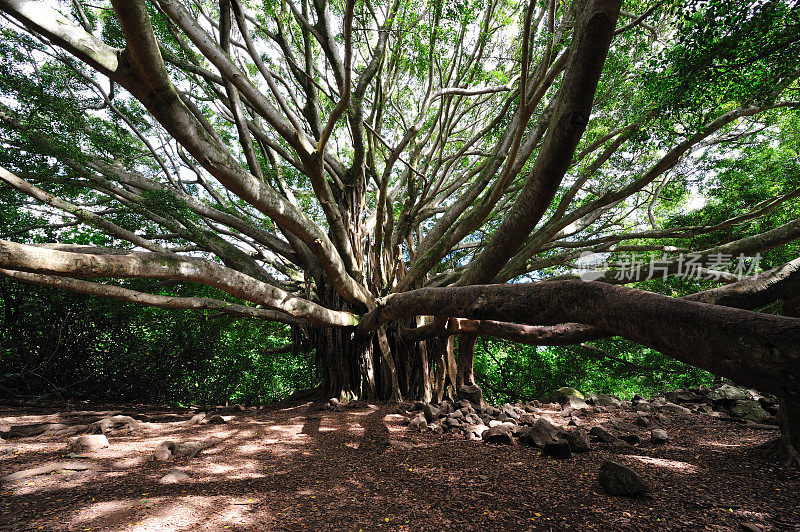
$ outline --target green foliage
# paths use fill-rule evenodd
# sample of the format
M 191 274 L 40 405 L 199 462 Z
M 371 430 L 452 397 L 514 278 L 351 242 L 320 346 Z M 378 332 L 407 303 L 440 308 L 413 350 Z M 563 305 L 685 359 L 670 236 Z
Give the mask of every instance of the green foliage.
M 493 339 L 480 339 L 476 345 L 475 360 L 476 381 L 481 385 L 488 401 L 498 403 L 528 400 L 546 395 L 563 386 L 570 386 L 585 392 L 606 393 L 628 398 L 636 394 L 647 396 L 668 390 L 712 382 L 712 375 L 664 356 L 658 352 L 618 338 L 595 342 L 596 350 L 576 346 L 564 347 L 538 347 L 521 345 Z
M 308 388 L 316 384 L 316 377 L 310 363 L 314 355 L 292 352 L 269 354 L 267 350 L 290 343 L 287 327 L 281 325 L 187 311 L 169 311 L 85 296 L 0 279 L 0 394 L 32 398 L 200 404 L 221 404 L 226 403 L 261 404 L 281 399 L 296 389 Z M 163 294 L 210 296 L 210 289 L 195 286 L 161 290 Z M 142 282 L 131 282 L 128 286 L 135 288 Z
M 678 18 L 675 46 L 666 49 L 652 71 L 645 73 L 652 91 L 663 109 L 672 112 L 687 111 L 700 114 L 724 104 L 767 99 L 772 91 L 797 72 L 800 65 L 800 9 L 796 0 L 779 0 L 736 2 L 724 0 L 690 0 L 674 2 L 670 9 Z

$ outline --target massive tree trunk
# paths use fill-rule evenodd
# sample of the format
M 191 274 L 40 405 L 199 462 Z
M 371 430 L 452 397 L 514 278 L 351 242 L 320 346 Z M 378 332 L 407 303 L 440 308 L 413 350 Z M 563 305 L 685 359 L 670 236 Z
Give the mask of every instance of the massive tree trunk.
M 455 396 L 457 368 L 453 348 L 453 338 L 409 339 L 405 332 L 418 321 L 414 318 L 385 325 L 363 337 L 353 328 L 310 327 L 310 335 L 321 377 L 320 394 L 322 399 L 336 398 L 341 401 L 363 400 L 381 400 L 396 401 L 405 400 L 438 401 Z M 347 312 L 357 312 L 353 305 L 343 300 L 330 285 L 325 285 L 323 280 L 317 279 L 318 295 L 324 306 Z
M 800 468 L 800 391 L 794 393 L 788 392 L 780 398 L 779 409 L 777 419 L 781 429 L 781 439 L 779 449 L 780 456 L 786 461 L 787 465 L 793 465 Z M 783 301 L 783 312 L 785 316 L 800 317 L 800 297 L 796 297 Z
M 321 380 L 320 395 L 322 399 L 335 398 L 344 402 L 358 399 L 397 401 L 404 400 L 437 401 L 455 397 L 457 368 L 452 339 L 438 338 L 416 342 L 407 342 L 399 335 L 397 326 L 390 326 L 384 331 L 379 331 L 366 337 L 361 336 L 352 329 L 336 329 L 315 327 L 311 330 L 312 344 L 316 351 L 316 358 Z M 381 338 L 384 333 L 385 345 Z

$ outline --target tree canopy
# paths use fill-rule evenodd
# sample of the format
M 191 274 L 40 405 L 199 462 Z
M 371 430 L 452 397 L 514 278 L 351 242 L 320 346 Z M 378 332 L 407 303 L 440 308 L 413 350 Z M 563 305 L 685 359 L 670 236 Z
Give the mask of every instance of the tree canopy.
M 3 146 L 0 156 L 0 274 L 12 279 L 169 309 L 191 309 L 286 324 L 315 349 L 323 383 L 321 393 L 331 396 L 440 399 L 474 382 L 473 357 L 476 336 L 491 336 L 531 345 L 581 345 L 618 337 L 784 397 L 800 397 L 800 322 L 798 318 L 798 154 L 800 147 L 800 9 L 794 0 L 757 2 L 598 0 L 457 0 L 372 2 L 367 0 L 49 2 L 0 0 L 0 128 Z M 604 268 L 578 280 L 587 261 L 602 260 Z M 694 257 L 697 276 L 684 277 L 687 253 Z M 656 260 L 663 277 L 647 274 Z

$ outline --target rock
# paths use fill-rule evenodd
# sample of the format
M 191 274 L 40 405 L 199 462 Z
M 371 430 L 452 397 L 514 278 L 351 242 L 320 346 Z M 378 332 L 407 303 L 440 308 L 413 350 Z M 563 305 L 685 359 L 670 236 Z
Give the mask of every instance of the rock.
M 449 418 L 445 418 L 443 422 L 443 426 L 446 426 L 452 429 L 456 429 L 461 428 L 463 424 L 462 422 L 463 420 L 447 417 Z
M 191 480 L 188 474 L 182 471 L 178 470 L 172 470 L 158 480 L 162 484 L 179 484 Z
M 562 404 L 566 402 L 571 395 L 579 399 L 584 399 L 583 394 L 576 389 L 571 387 L 563 387 L 558 389 L 550 395 L 550 400 Z
M 426 430 L 428 425 L 426 420 L 424 414 L 420 413 L 412 418 L 409 424 L 409 429 L 422 432 Z
M 639 412 L 653 412 L 657 410 L 657 407 L 649 403 L 644 401 L 634 403 L 634 409 Z
M 572 452 L 587 452 L 591 450 L 591 446 L 588 435 L 585 430 L 572 430 L 566 432 L 563 436 L 570 448 Z
M 710 406 L 712 405 L 704 404 L 701 404 L 697 405 L 697 412 L 702 413 L 708 414 L 712 412 L 713 410 L 714 409 Z
M 650 402 L 653 406 L 660 407 L 668 403 L 667 399 L 662 396 L 656 396 L 652 398 L 651 398 Z
M 778 401 L 773 397 L 767 396 L 763 396 L 758 398 L 758 400 L 761 406 L 772 415 L 776 415 L 778 410 Z
M 468 423 L 473 424 L 477 424 L 482 422 L 480 417 L 476 414 L 472 413 L 474 414 L 469 414 L 465 416 L 465 421 Z
M 698 402 L 702 400 L 702 396 L 699 394 L 691 391 L 685 390 L 677 390 L 666 393 L 665 397 L 667 401 L 678 404 L 687 403 L 694 403 Z
M 513 406 L 509 404 L 504 404 L 501 408 L 501 412 L 510 418 L 515 420 L 519 418 L 519 414 Z
M 566 459 L 571 457 L 571 448 L 569 443 L 564 440 L 559 440 L 545 444 L 542 448 L 542 455 L 562 459 Z
M 486 443 L 502 444 L 513 444 L 514 442 L 512 429 L 510 424 L 502 424 L 490 428 L 482 433 L 482 438 Z
M 632 497 L 643 495 L 649 491 L 648 487 L 633 470 L 621 464 L 610 461 L 605 461 L 601 466 L 598 478 L 599 483 L 605 492 L 611 495 L 627 496 Z
M 716 403 L 717 402 L 731 402 L 739 400 L 748 400 L 752 398 L 747 390 L 733 386 L 729 384 L 724 384 L 711 392 L 706 396 L 706 400 Z
M 633 424 L 639 427 L 643 428 L 647 428 L 650 424 L 648 418 L 645 416 L 639 415 L 633 422 Z
M 670 418 L 666 415 L 660 412 L 655 414 L 650 418 L 654 421 L 662 425 L 670 422 Z
M 621 443 L 626 444 L 616 436 L 612 434 L 602 426 L 597 425 L 597 426 L 592 427 L 589 434 L 601 442 L 604 443 L 616 444 L 618 445 Z
M 762 423 L 770 417 L 769 413 L 761 407 L 760 401 L 752 400 L 737 400 L 733 406 L 729 409 L 732 416 L 757 423 Z
M 651 432 L 650 442 L 654 444 L 663 444 L 669 442 L 669 437 L 666 431 L 662 429 L 653 429 Z
M 102 434 L 98 435 L 86 435 L 71 437 L 68 441 L 68 451 L 75 453 L 79 453 L 101 449 L 110 446 L 106 436 Z
M 545 418 L 539 418 L 532 426 L 523 428 L 519 433 L 520 441 L 525 444 L 537 447 L 542 447 L 548 443 L 555 441 L 559 435 L 564 430 L 553 425 Z
M 401 413 L 401 414 L 409 411 L 413 409 L 414 404 L 410 402 L 406 401 L 404 401 L 397 404 L 397 413 Z
M 594 406 L 617 408 L 621 406 L 621 401 L 616 397 L 610 395 L 598 394 L 593 394 L 590 401 Z
M 428 425 L 428 430 L 429 430 L 435 434 L 443 434 L 444 430 L 442 426 L 437 423 L 433 423 Z
M 638 434 L 639 431 L 637 425 L 618 419 L 612 419 L 606 424 L 612 431 L 614 431 L 618 434 Z
M 465 431 L 465 435 L 466 439 L 476 441 L 482 440 L 482 436 L 485 431 L 489 430 L 488 426 L 481 424 L 477 424 L 475 425 L 471 425 L 466 427 Z
M 619 439 L 631 445 L 635 445 L 640 443 L 640 438 L 637 434 L 626 433 L 618 436 Z
M 692 412 L 689 409 L 683 406 L 672 403 L 667 403 L 662 406 L 659 409 L 660 412 L 668 413 L 689 414 Z
M 483 402 L 482 392 L 480 387 L 474 384 L 470 385 L 466 385 L 459 388 L 457 392 L 457 396 L 459 400 L 465 400 L 475 404 L 481 405 Z
M 530 413 L 524 413 L 519 416 L 518 423 L 522 425 L 533 425 L 537 419 L 536 416 Z
M 571 408 L 573 410 L 579 410 L 588 409 L 589 406 L 582 397 L 579 397 L 575 395 L 569 395 L 566 399 L 562 404 L 563 409 Z
M 453 419 L 462 420 L 465 418 L 464 413 L 460 410 L 455 410 L 455 411 L 447 415 L 448 420 L 449 419 Z
M 439 409 L 434 405 L 428 402 L 423 408 L 422 412 L 427 422 L 430 423 L 434 422 L 439 416 Z

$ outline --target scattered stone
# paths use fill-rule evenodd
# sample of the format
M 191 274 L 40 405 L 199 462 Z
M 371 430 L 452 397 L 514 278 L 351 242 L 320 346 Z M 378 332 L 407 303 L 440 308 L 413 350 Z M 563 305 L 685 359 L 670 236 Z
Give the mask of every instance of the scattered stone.
M 657 410 L 657 407 L 647 402 L 642 401 L 634 403 L 635 410 L 639 412 L 653 412 Z
M 663 413 L 658 413 L 654 414 L 651 418 L 653 420 L 662 425 L 670 422 L 670 418 L 666 415 Z
M 444 430 L 440 423 L 433 423 L 428 425 L 428 430 L 434 433 L 435 434 L 443 434 Z
M 590 403 L 596 406 L 603 407 L 617 408 L 621 406 L 621 401 L 616 397 L 610 395 L 598 394 L 593 394 L 590 398 Z
M 422 412 L 427 422 L 430 423 L 434 422 L 439 416 L 439 409 L 434 405 L 428 402 L 423 408 Z
M 729 411 L 732 416 L 757 423 L 762 423 L 770 417 L 770 415 L 767 411 L 763 409 L 759 401 L 749 399 L 751 400 L 737 400 L 734 405 L 730 407 Z
M 459 400 L 465 400 L 475 404 L 481 405 L 483 402 L 482 392 L 480 387 L 474 384 L 470 385 L 466 385 L 459 388 L 457 392 L 457 396 Z
M 666 393 L 665 396 L 666 400 L 672 403 L 680 404 L 687 403 L 694 403 L 698 402 L 702 400 L 702 396 L 700 394 L 690 390 L 677 390 Z
M 68 451 L 74 453 L 81 453 L 101 449 L 109 446 L 109 442 L 106 436 L 102 434 L 98 435 L 82 435 L 69 438 L 68 443 Z
M 651 432 L 650 442 L 654 444 L 664 444 L 669 441 L 669 437 L 666 431 L 662 429 L 653 429 Z
M 520 442 L 529 445 L 537 447 L 541 447 L 556 440 L 564 430 L 555 426 L 546 419 L 542 417 L 537 420 L 533 426 L 523 428 L 519 433 Z
M 650 425 L 649 421 L 647 417 L 642 415 L 639 415 L 633 422 L 633 424 L 637 426 L 642 428 L 646 428 Z
M 585 399 L 582 393 L 576 389 L 571 387 L 563 387 L 558 389 L 550 395 L 550 400 L 556 402 L 560 404 L 564 404 L 571 397 L 575 397 L 579 399 Z
M 597 426 L 592 427 L 589 434 L 595 438 L 599 441 L 603 443 L 616 444 L 616 445 L 625 444 L 622 440 L 598 424 Z
M 733 386 L 729 384 L 724 384 L 711 392 L 706 396 L 706 400 L 713 402 L 723 402 L 727 401 L 731 402 L 739 400 L 749 400 L 751 397 L 747 390 Z
M 668 413 L 689 414 L 692 412 L 689 409 L 683 406 L 672 403 L 666 403 L 659 408 L 660 412 Z
M 158 480 L 162 484 L 179 484 L 191 480 L 191 477 L 183 471 L 177 470 L 172 470 Z
M 507 403 L 502 406 L 501 409 L 502 414 L 504 414 L 508 417 L 515 420 L 519 418 L 519 414 L 513 406 Z
M 588 435 L 585 430 L 572 430 L 566 432 L 563 436 L 569 445 L 572 452 L 587 452 L 591 450 L 591 446 Z
M 482 437 L 483 433 L 490 429 L 489 427 L 483 424 L 477 424 L 468 426 L 465 431 L 465 435 L 466 439 L 474 441 L 481 441 L 484 439 Z
M 558 440 L 545 444 L 542 448 L 542 455 L 562 459 L 566 459 L 571 457 L 571 448 L 569 443 L 564 440 Z
M 618 436 L 619 439 L 631 445 L 635 445 L 639 444 L 641 440 L 639 436 L 635 434 L 628 433 Z
M 482 433 L 482 438 L 486 443 L 503 444 L 514 444 L 512 426 L 509 424 L 502 424 L 490 428 Z
M 632 497 L 644 495 L 649 491 L 649 487 L 645 484 L 633 470 L 619 463 L 610 461 L 605 461 L 601 466 L 599 473 L 598 480 L 601 486 L 605 492 L 611 495 L 627 496 Z
M 420 413 L 413 418 L 412 418 L 409 424 L 409 429 L 417 431 L 425 431 L 428 426 L 427 421 L 425 418 L 424 414 Z

